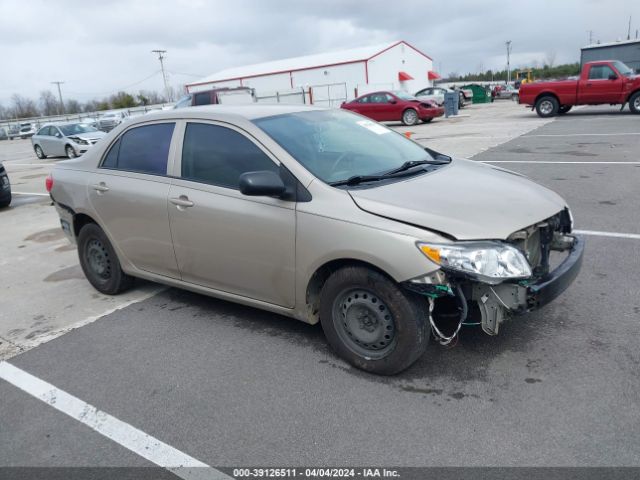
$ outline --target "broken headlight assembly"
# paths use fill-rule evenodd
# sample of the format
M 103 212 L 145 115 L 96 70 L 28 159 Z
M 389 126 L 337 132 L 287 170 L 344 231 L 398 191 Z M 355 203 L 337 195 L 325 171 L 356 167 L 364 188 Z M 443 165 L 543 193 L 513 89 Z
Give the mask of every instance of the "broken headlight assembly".
M 522 252 L 513 246 L 496 241 L 484 241 L 482 242 L 460 242 L 449 244 L 417 243 L 417 246 L 425 256 L 445 270 L 469 276 L 478 281 L 493 285 L 498 284 L 506 280 L 522 279 L 531 277 L 532 273 L 530 265 Z

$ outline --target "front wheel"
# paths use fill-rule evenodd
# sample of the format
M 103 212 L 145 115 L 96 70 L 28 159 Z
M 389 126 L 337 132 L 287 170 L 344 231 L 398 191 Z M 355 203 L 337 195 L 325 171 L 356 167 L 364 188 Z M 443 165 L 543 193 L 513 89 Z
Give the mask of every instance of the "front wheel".
M 570 105 L 563 105 L 559 107 L 558 112 L 561 115 L 568 113 L 571 110 L 572 106 Z
M 75 150 L 71 145 L 67 145 L 65 149 L 66 154 L 69 159 L 72 159 L 77 157 L 78 156 Z
M 327 340 L 336 353 L 346 361 L 358 368 L 369 372 L 384 375 L 393 375 L 407 368 L 423 355 L 429 341 L 428 318 L 428 302 L 419 296 L 401 289 L 392 281 L 377 271 L 358 266 L 349 266 L 336 271 L 329 277 L 322 289 L 320 299 L 320 319 Z
M 629 98 L 629 107 L 631 112 L 635 114 L 640 114 L 640 91 L 635 93 Z
M 35 151 L 37 158 L 41 159 L 45 159 L 46 157 L 42 149 L 39 145 L 36 145 L 35 147 Z
M 412 126 L 418 123 L 419 118 L 418 115 L 417 111 L 412 108 L 408 108 L 410 109 L 405 110 L 402 115 L 402 121 L 404 125 L 408 126 Z
M 552 96 L 544 96 L 536 101 L 535 108 L 537 113 L 540 117 L 545 118 L 551 117 L 557 115 L 560 107 L 558 100 Z
M 133 283 L 133 278 L 123 272 L 114 249 L 104 231 L 94 223 L 87 223 L 80 231 L 78 238 L 78 251 L 81 267 L 87 279 L 99 292 L 110 295 L 114 295 L 129 289 Z

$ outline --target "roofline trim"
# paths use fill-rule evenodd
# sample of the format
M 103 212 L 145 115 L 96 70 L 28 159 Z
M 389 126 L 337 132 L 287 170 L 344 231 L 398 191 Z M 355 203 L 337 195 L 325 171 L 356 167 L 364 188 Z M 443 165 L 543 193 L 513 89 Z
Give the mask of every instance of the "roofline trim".
M 341 62 L 317 65 L 316 66 L 282 70 L 263 73 L 216 80 L 196 82 L 194 83 L 186 84 L 187 89 L 193 86 L 199 86 L 213 83 L 247 79 L 279 74 L 293 73 L 294 72 L 311 70 L 328 67 L 367 62 L 389 50 L 401 44 L 404 44 L 431 61 L 433 59 L 404 40 L 400 40 L 369 57 L 360 59 Z

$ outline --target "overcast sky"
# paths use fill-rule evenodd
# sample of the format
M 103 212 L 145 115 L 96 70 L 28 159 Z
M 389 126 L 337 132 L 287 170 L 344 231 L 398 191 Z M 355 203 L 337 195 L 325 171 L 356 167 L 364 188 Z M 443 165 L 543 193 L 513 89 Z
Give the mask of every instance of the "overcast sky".
M 130 0 L 73 1 L 69 0 L 0 0 L 0 103 L 7 106 L 13 92 L 36 98 L 42 90 L 55 88 L 50 81 L 62 80 L 64 97 L 84 101 L 124 90 L 136 92 L 141 89 L 162 90 L 159 62 L 150 51 L 158 48 L 167 50 L 166 64 L 172 86 L 182 84 L 230 67 L 289 57 L 400 40 L 406 40 L 433 58 L 435 69 L 443 73 L 505 68 L 505 40 L 512 40 L 512 66 L 523 66 L 555 55 L 555 63 L 578 61 L 580 47 L 588 42 L 588 30 L 593 30 L 594 39 L 603 42 L 626 38 L 628 19 L 632 15 L 632 38 L 640 26 L 640 0 L 452 0 L 448 1 L 416 0 L 357 0 L 236 0 L 230 1 L 180 0 L 174 1 Z

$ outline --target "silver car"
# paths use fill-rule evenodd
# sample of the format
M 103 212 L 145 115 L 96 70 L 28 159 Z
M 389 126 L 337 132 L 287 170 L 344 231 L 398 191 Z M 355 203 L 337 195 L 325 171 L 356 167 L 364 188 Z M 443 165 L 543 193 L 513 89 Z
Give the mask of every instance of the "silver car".
M 38 158 L 43 159 L 49 156 L 66 156 L 69 158 L 74 158 L 85 153 L 103 137 L 105 133 L 85 123 L 70 123 L 66 124 L 54 124 L 46 125 L 39 130 L 31 139 L 34 150 Z
M 275 312 L 312 324 L 320 322 L 331 346 L 344 359 L 359 368 L 380 374 L 394 374 L 408 367 L 424 353 L 431 336 L 444 345 L 454 339 L 463 323 L 478 323 L 487 334 L 496 335 L 503 320 L 536 309 L 554 299 L 572 283 L 581 268 L 583 239 L 572 235 L 572 217 L 562 197 L 518 174 L 484 164 L 450 157 L 425 148 L 378 123 L 350 112 L 290 105 L 196 106 L 143 116 L 118 127 L 82 158 L 57 163 L 47 183 L 65 234 L 77 245 L 81 267 L 90 283 L 101 292 L 113 295 L 128 289 L 138 277 Z
M 107 132 L 111 130 L 127 119 L 128 115 L 124 112 L 120 111 L 121 112 L 113 112 L 107 113 L 99 118 L 97 122 L 97 125 L 99 129 Z

